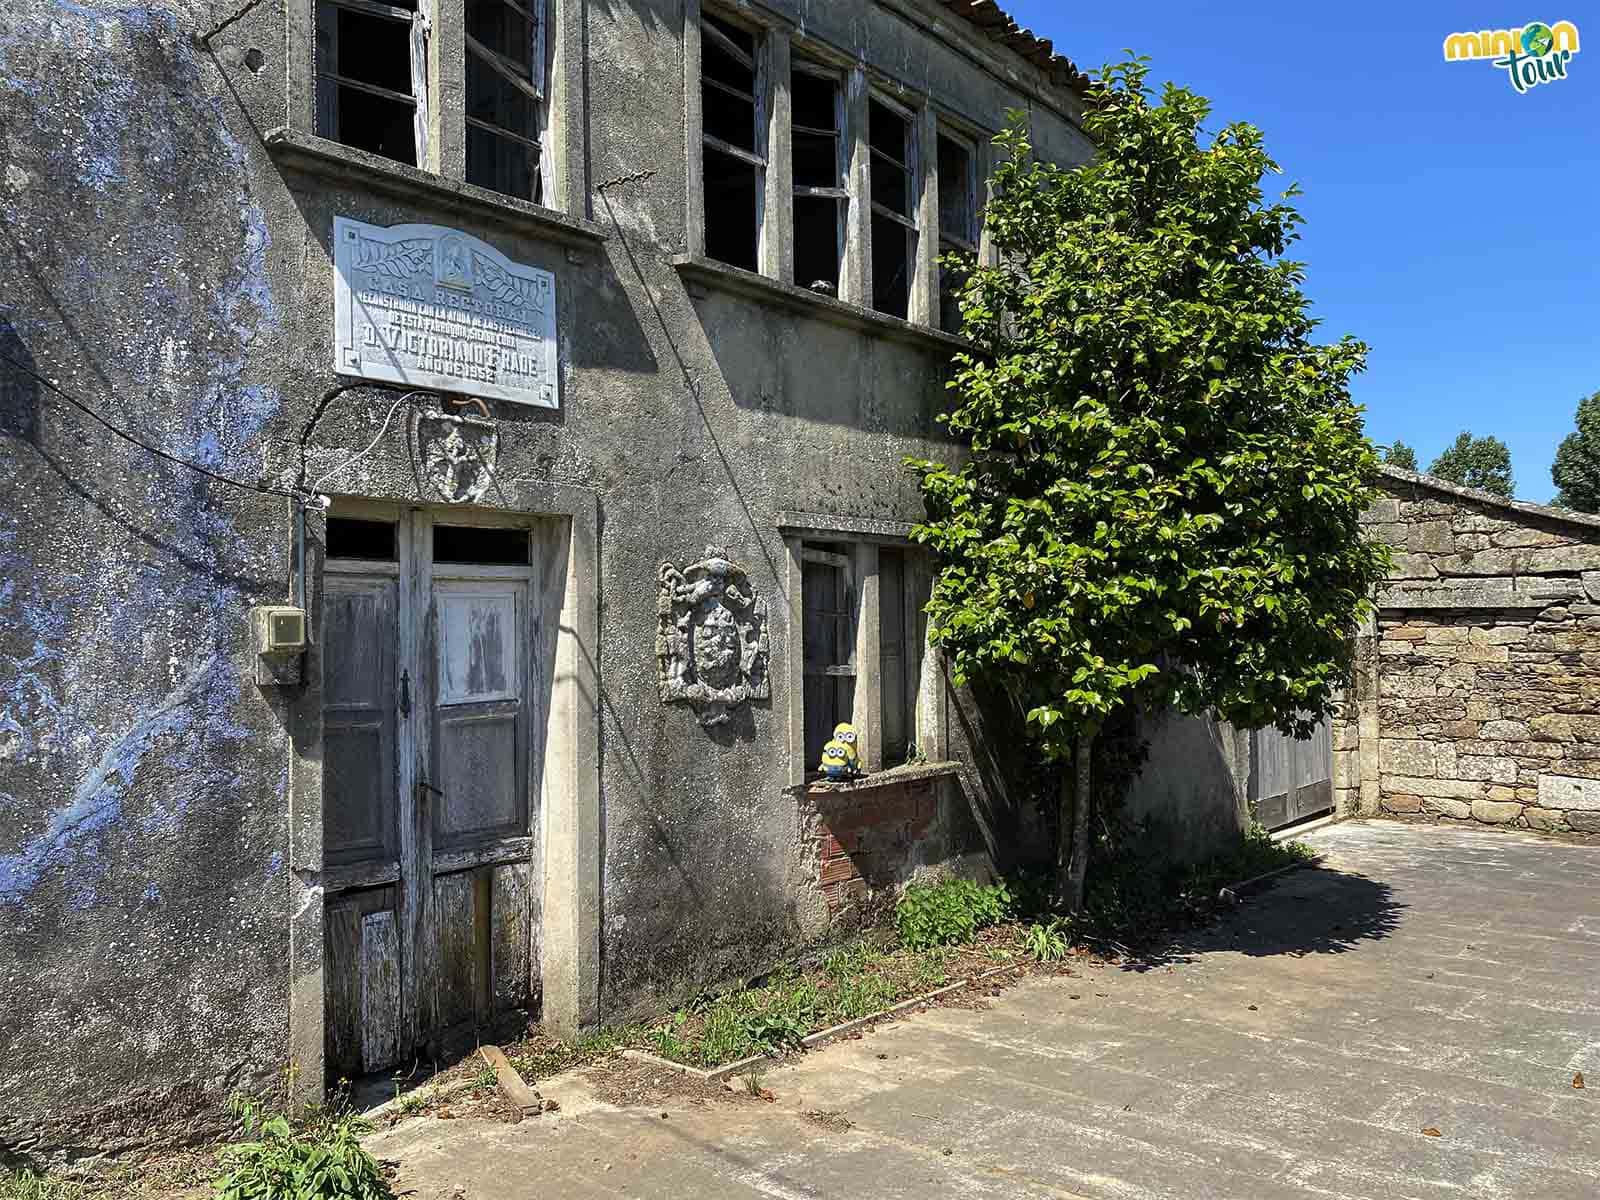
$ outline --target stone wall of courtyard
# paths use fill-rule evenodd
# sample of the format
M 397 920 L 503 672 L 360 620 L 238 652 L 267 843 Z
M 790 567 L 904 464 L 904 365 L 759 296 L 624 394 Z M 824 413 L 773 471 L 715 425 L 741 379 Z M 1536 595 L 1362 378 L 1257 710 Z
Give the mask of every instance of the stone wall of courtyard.
M 1431 816 L 1439 820 L 1600 834 L 1600 518 L 1511 501 L 1391 469 L 1384 479 L 1386 495 L 1365 516 L 1368 533 L 1394 547 L 1394 570 L 1379 596 L 1379 612 L 1359 641 L 1357 679 L 1334 731 L 1335 783 L 1344 811 Z

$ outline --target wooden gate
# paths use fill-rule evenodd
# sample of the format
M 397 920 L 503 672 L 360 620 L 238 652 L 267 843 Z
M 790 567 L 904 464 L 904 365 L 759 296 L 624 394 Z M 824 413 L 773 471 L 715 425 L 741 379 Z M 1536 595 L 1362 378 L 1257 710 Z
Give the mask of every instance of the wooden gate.
M 539 994 L 539 753 L 533 731 L 542 726 L 538 624 L 533 602 L 541 580 L 528 525 L 488 524 L 458 511 L 437 514 L 337 505 L 328 523 L 323 620 L 325 928 L 325 1053 L 328 1078 L 355 1077 L 390 1068 L 428 1047 L 464 1041 L 503 1015 L 537 1008 Z
M 1332 761 L 1330 723 L 1326 718 L 1306 740 L 1292 739 L 1271 728 L 1253 731 L 1248 793 L 1251 808 L 1259 822 L 1271 831 L 1332 810 Z

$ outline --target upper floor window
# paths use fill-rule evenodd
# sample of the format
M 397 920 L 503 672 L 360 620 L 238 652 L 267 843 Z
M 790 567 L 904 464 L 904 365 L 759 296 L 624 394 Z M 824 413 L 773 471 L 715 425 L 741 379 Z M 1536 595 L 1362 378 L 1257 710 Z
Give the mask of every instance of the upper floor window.
M 937 164 L 939 200 L 939 248 L 941 256 L 951 254 L 976 257 L 979 247 L 976 148 L 972 142 L 942 129 L 938 135 Z M 959 267 L 941 263 L 939 281 L 940 327 L 949 332 L 961 332 L 959 292 L 968 274 Z
M 850 195 L 848 190 L 849 148 L 845 135 L 845 113 L 842 80 L 838 71 L 796 60 L 791 70 L 792 152 L 794 204 L 794 255 L 796 283 L 823 294 L 838 295 L 842 275 Z
M 920 195 L 915 127 L 909 112 L 875 95 L 869 103 L 870 191 L 872 214 L 872 308 L 903 319 L 909 317 L 912 280 L 915 276 L 919 245 L 918 199 Z
M 506 194 L 541 202 L 545 174 L 541 136 L 547 124 L 545 100 L 545 21 L 543 0 L 465 0 L 466 85 L 466 181 Z
M 755 33 L 707 14 L 703 17 L 701 95 L 703 134 L 703 194 L 706 252 L 710 257 L 750 271 L 758 271 L 767 163 L 763 86 L 759 38 Z
M 436 17 L 460 37 L 465 51 L 461 88 L 445 88 L 444 104 L 431 113 L 428 84 L 431 24 L 418 0 L 315 0 L 316 34 L 314 70 L 316 134 L 426 170 L 435 169 L 430 138 L 436 120 L 444 125 L 444 139 L 463 149 L 466 181 L 514 197 L 549 203 L 552 170 L 548 136 L 547 31 L 550 0 L 440 0 Z
M 413 0 L 377 3 L 372 0 L 318 0 L 316 11 L 316 132 L 322 136 L 414 166 L 427 164 L 426 19 Z

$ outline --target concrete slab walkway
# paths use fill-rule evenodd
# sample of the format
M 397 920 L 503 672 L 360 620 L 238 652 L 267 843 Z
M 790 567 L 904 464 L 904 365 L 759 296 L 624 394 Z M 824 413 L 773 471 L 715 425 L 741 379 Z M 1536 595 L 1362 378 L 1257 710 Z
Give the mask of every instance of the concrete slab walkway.
M 401 1186 L 422 1200 L 553 1198 L 1091 1197 L 1100 1200 L 1303 1197 L 1594 1200 L 1600 1180 L 1600 850 L 1509 833 L 1355 821 L 1318 830 L 1307 838 L 1329 855 L 1323 867 L 1291 873 L 1224 922 L 1135 970 L 1109 966 L 1069 978 L 1036 978 L 994 1000 L 988 1012 L 948 1009 L 921 1014 L 767 1075 L 776 1103 L 614 1109 L 574 1092 L 559 1115 L 515 1125 L 417 1119 L 371 1140 L 376 1153 L 403 1161 Z M 851 1127 L 827 1129 L 803 1113 L 840 1112 Z

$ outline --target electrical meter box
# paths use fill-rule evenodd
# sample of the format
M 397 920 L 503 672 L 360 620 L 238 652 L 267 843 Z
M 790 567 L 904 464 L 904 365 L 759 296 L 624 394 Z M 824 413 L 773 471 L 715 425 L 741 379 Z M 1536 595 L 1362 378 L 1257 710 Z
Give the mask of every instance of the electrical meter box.
M 256 653 L 265 655 L 297 654 L 305 650 L 307 644 L 305 611 L 297 607 L 281 606 L 265 606 L 252 609 Z
M 254 648 L 255 682 L 262 687 L 293 686 L 303 683 L 303 657 L 308 641 L 305 609 L 291 606 L 262 606 L 251 609 L 251 635 Z

